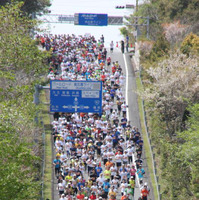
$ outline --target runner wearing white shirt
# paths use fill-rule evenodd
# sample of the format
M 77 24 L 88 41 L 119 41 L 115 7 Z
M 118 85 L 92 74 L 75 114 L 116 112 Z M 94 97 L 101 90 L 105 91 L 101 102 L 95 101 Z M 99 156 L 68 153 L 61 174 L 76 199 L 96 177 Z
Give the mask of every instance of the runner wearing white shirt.
M 110 134 L 108 134 L 105 138 L 104 140 L 107 142 L 111 140 L 112 140 L 112 138 Z
M 117 168 L 115 164 L 115 163 L 112 164 L 114 165 L 110 167 L 111 175 L 111 179 L 112 181 L 115 176 L 116 176 L 117 172 Z
M 102 101 L 102 106 L 105 106 L 108 102 L 104 99 Z
M 60 156 L 60 159 L 62 163 L 67 159 L 67 157 L 65 153 L 64 152 L 63 150 Z
M 112 148 L 108 150 L 110 151 L 107 152 L 107 158 L 110 159 L 108 158 L 113 158 L 115 154 L 113 153 Z
M 98 185 L 98 186 L 102 186 L 104 181 L 103 174 L 102 172 L 100 175 L 96 180 L 96 181 Z
M 125 150 L 123 155 L 122 162 L 123 160 L 123 164 L 127 164 L 128 163 L 128 159 L 127 150 Z
M 106 92 L 104 96 L 105 96 L 106 101 L 110 101 L 110 93 L 108 92 Z
M 124 114 L 126 117 L 126 110 L 128 106 L 127 107 L 125 100 L 121 106 L 122 111 L 123 115 L 124 118 Z
M 55 142 L 55 145 L 56 149 L 62 150 L 62 146 L 63 144 L 61 140 L 59 139 L 58 138 Z
M 60 198 L 61 196 L 64 192 L 64 184 L 62 179 L 59 184 L 58 182 L 58 186 L 57 187 L 59 192 Z
M 101 128 L 101 125 L 102 123 L 100 119 L 96 120 L 95 121 L 96 128 Z
M 120 173 L 121 179 L 121 183 L 123 180 L 127 181 L 127 176 L 128 172 L 127 171 L 126 172 L 124 168 Z
M 117 189 L 119 185 L 119 181 L 116 177 L 115 175 L 111 182 L 111 186 L 112 185 Z
M 120 86 L 124 86 L 124 84 L 125 76 L 122 74 L 124 73 L 122 73 L 119 78 L 120 84 Z
M 113 86 L 115 82 L 115 78 L 114 75 L 112 75 L 110 76 L 111 86 Z
M 132 161 L 132 156 L 135 152 L 135 150 L 134 146 L 130 146 L 127 148 L 128 162 L 131 163 Z
M 107 149 L 108 151 L 112 150 L 113 146 L 113 144 L 112 139 L 110 140 L 106 143 Z
M 70 148 L 72 147 L 72 143 L 68 141 L 65 143 L 65 150 L 67 154 L 68 158 L 70 155 Z
M 105 105 L 104 109 L 106 114 L 107 119 L 109 119 L 110 112 L 111 106 L 110 107 L 109 102 Z
M 59 123 L 56 118 L 51 124 L 53 125 L 53 127 L 59 124 Z
M 77 156 L 78 160 L 82 155 L 82 150 L 79 146 L 76 151 Z
M 104 165 L 105 165 L 108 159 L 107 152 L 105 150 L 104 153 L 102 155 Z
M 122 155 L 121 154 L 117 154 L 115 157 L 115 160 L 117 168 L 119 169 L 120 166 L 121 168 L 122 159 Z
M 97 184 L 96 182 L 92 183 L 95 184 L 91 186 L 91 190 L 96 193 L 94 194 L 96 194 L 98 189 Z
M 88 158 L 88 155 L 86 151 L 84 151 L 81 157 L 82 160 L 84 164 L 86 170 L 87 166 L 87 163 L 86 162 Z
M 125 190 L 125 189 L 128 185 L 124 179 L 120 186 L 121 191 L 121 195 L 123 195 L 123 194 Z
M 114 77 L 117 78 L 120 76 L 120 75 L 119 71 L 117 71 L 114 73 Z
M 123 142 L 122 138 L 119 142 L 119 145 L 124 149 L 126 149 L 126 144 L 124 140 Z
M 112 99 L 109 103 L 110 107 L 111 114 L 113 111 L 114 103 Z
M 107 147 L 105 143 L 104 142 L 101 146 L 101 154 L 102 154 L 106 151 Z
M 89 174 L 91 170 L 95 167 L 95 163 L 93 159 L 92 160 L 92 156 L 86 161 L 88 168 L 88 174 Z
M 93 117 L 89 117 L 88 121 L 91 125 L 92 123 L 93 125 L 94 121 Z
M 107 131 L 108 131 L 106 124 L 103 124 L 102 129 L 104 135 L 107 135 Z

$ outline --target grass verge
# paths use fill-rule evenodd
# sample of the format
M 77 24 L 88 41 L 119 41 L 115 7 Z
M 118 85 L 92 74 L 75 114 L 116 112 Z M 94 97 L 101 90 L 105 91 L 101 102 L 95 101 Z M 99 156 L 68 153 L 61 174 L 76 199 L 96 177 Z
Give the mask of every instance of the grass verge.
M 156 183 L 153 170 L 152 157 L 150 151 L 150 145 L 147 138 L 147 133 L 145 128 L 144 117 L 144 111 L 142 105 L 142 100 L 138 94 L 138 101 L 139 111 L 141 126 L 142 133 L 144 144 L 145 151 L 145 155 L 147 160 L 147 164 L 150 175 L 151 180 L 154 193 L 154 196 L 155 200 L 158 200 L 158 193 L 156 185 Z M 137 72 L 136 76 L 136 80 L 137 90 L 142 92 L 143 88 L 139 75 L 139 72 Z
M 48 105 L 46 105 L 43 103 L 47 101 L 45 92 L 43 89 L 40 94 L 41 109 L 41 113 L 40 114 L 44 124 L 45 132 L 45 162 L 44 181 L 44 199 L 52 199 L 52 183 L 51 178 L 52 180 L 52 151 L 51 134 L 50 119 L 48 111 Z

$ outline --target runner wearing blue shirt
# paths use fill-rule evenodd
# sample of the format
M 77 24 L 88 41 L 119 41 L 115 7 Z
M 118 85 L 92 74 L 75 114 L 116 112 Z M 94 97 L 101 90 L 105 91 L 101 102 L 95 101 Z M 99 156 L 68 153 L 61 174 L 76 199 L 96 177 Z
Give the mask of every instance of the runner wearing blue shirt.
M 85 184 L 81 178 L 78 184 L 77 184 L 79 192 L 80 190 L 81 192 L 81 184 L 84 188 L 85 186 Z
M 110 188 L 110 184 L 106 178 L 103 184 L 103 188 L 104 192 L 108 195 L 109 189 Z
M 102 171 L 102 167 L 100 167 L 99 163 L 98 165 L 95 169 L 97 176 L 98 178 L 99 176 L 100 175 Z
M 54 158 L 53 164 L 55 167 L 55 174 L 57 177 L 60 171 L 61 163 L 60 158 L 58 155 L 55 160 Z

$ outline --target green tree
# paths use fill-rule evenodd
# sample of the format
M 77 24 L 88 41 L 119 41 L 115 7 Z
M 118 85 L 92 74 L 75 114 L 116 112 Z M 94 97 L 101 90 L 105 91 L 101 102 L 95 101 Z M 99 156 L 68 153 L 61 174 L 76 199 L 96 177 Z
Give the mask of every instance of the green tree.
M 14 98 L 13 94 L 16 94 L 15 89 L 16 86 L 21 86 L 24 84 L 30 84 L 37 79 L 38 79 L 41 74 L 45 74 L 47 67 L 46 68 L 48 53 L 40 51 L 37 46 L 35 41 L 31 39 L 30 34 L 30 30 L 36 26 L 36 22 L 28 19 L 22 15 L 20 9 L 22 4 L 18 3 L 11 6 L 2 7 L 0 10 L 0 24 L 1 28 L 0 35 L 0 47 L 1 51 L 0 58 L 0 64 L 1 72 L 2 76 L 0 76 L 0 88 L 6 92 L 4 92 L 5 96 L 9 96 L 9 94 L 12 94 L 11 98 Z
M 157 61 L 158 59 L 167 55 L 168 55 L 169 50 L 170 46 L 169 43 L 163 34 L 159 36 L 157 40 L 154 44 L 152 49 L 148 57 L 149 59 L 153 61 Z
M 31 14 L 31 17 L 33 13 L 43 13 L 43 12 L 45 13 L 50 5 L 50 0 L 30 0 L 32 1 L 28 0 L 14 0 L 16 1 L 10 0 L 0 0 L 0 6 L 5 6 L 7 4 L 12 4 L 14 2 L 23 2 L 23 4 L 21 8 L 21 10 L 23 13 L 28 15 L 29 17 Z
M 145 98 L 153 103 L 153 108 L 158 111 L 160 119 L 166 123 L 167 133 L 171 138 L 179 129 L 181 131 L 184 114 L 187 107 L 190 102 L 193 103 L 199 99 L 198 94 L 199 90 L 198 85 L 198 73 L 199 69 L 198 64 L 198 57 L 194 56 L 187 58 L 188 57 L 178 51 L 175 54 L 171 53 L 167 59 L 161 60 L 157 66 L 151 67 L 147 70 L 148 75 L 149 74 L 151 81 L 147 80 L 148 82 L 146 89 L 146 94 Z
M 195 34 L 191 33 L 185 37 L 181 45 L 181 50 L 184 54 L 189 55 L 190 53 L 194 53 L 199 54 L 199 36 L 198 36 Z
M 1 129 L 1 133 L 4 132 L 3 137 L 1 135 L 0 142 L 0 154 L 1 158 L 0 165 L 0 172 L 1 180 L 0 178 L 1 198 L 2 200 L 13 199 L 13 200 L 30 199 L 37 199 L 39 192 L 39 184 L 36 180 L 36 173 L 38 173 L 37 168 L 35 168 L 35 164 L 39 161 L 37 157 L 33 155 L 30 149 L 29 145 L 24 142 L 19 141 L 19 138 L 15 136 L 13 129 L 12 133 L 8 134 L 7 127 L 0 123 Z
M 39 183 L 40 173 L 39 168 L 41 160 L 39 156 L 41 155 L 40 143 L 41 137 L 41 132 L 40 128 L 36 126 L 34 120 L 37 110 L 33 102 L 34 84 L 41 82 L 42 75 L 47 73 L 46 72 L 47 67 L 46 62 L 48 54 L 39 50 L 34 40 L 31 39 L 30 35 L 30 31 L 37 23 L 25 17 L 21 11 L 22 3 L 14 3 L 0 8 L 0 53 L 0 135 L 0 178 L 1 176 L 0 184 L 1 192 L 0 199 L 3 200 L 9 199 L 18 200 L 25 199 L 23 200 L 38 199 L 40 188 L 40 181 Z
M 38 71 L 40 73 L 43 68 L 42 66 L 44 65 L 43 61 L 45 57 L 45 53 L 42 53 L 35 44 L 35 43 L 30 37 L 30 32 L 36 25 L 36 21 L 32 21 L 25 17 L 22 17 L 21 13 L 19 9 L 21 8 L 21 3 L 19 4 L 13 4 L 13 6 L 8 6 L 0 8 L 0 24 L 1 28 L 0 35 L 1 40 L 0 43 L 1 52 L 0 57 L 0 63 L 1 69 L 8 71 L 14 72 L 15 74 L 19 72 L 19 73 L 23 71 L 23 73 L 29 74 L 29 77 L 38 75 Z
M 121 29 L 120 27 L 120 32 L 123 36 L 127 36 L 128 35 L 128 31 L 126 27 L 122 27 Z
M 198 169 L 199 161 L 199 134 L 198 136 L 199 130 L 199 120 L 198 122 L 199 116 L 199 104 L 194 104 L 191 106 L 189 106 L 190 116 L 186 125 L 188 129 L 182 132 L 178 133 L 179 141 L 183 141 L 181 147 L 182 145 L 181 151 L 183 155 L 183 160 L 188 164 L 188 168 L 190 172 L 190 185 L 188 185 L 192 193 L 198 200 L 199 196 L 199 167 Z

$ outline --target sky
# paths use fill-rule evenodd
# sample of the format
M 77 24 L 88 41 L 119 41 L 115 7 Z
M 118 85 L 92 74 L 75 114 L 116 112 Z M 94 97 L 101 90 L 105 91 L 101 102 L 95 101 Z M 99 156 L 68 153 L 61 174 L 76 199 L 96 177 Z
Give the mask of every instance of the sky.
M 130 15 L 133 11 L 133 9 L 116 9 L 115 6 L 124 6 L 127 4 L 131 4 L 135 5 L 137 0 L 52 0 L 51 2 L 52 6 L 48 9 L 51 10 L 51 14 L 73 15 L 76 13 L 89 13 L 108 14 L 108 16 L 126 16 Z M 45 23 L 42 27 L 47 29 L 47 33 L 56 34 L 68 34 L 83 35 L 88 33 L 92 35 L 98 40 L 103 33 L 105 40 L 105 45 L 108 46 L 112 40 L 116 43 L 124 38 L 121 35 L 119 29 L 123 26 L 118 26 L 112 25 L 100 27 L 92 26 L 80 26 L 71 24 L 61 23 L 48 23 L 50 24 Z M 138 2 L 141 3 L 141 0 Z
M 87 13 L 105 13 L 113 15 L 118 15 L 120 16 L 124 14 L 124 12 L 129 13 L 129 11 L 127 10 L 119 9 L 115 9 L 115 6 L 124 6 L 127 4 L 136 4 L 136 0 L 91 0 L 53 0 L 51 1 L 52 5 L 50 9 L 51 9 L 52 13 L 57 14 L 72 14 L 82 12 Z

